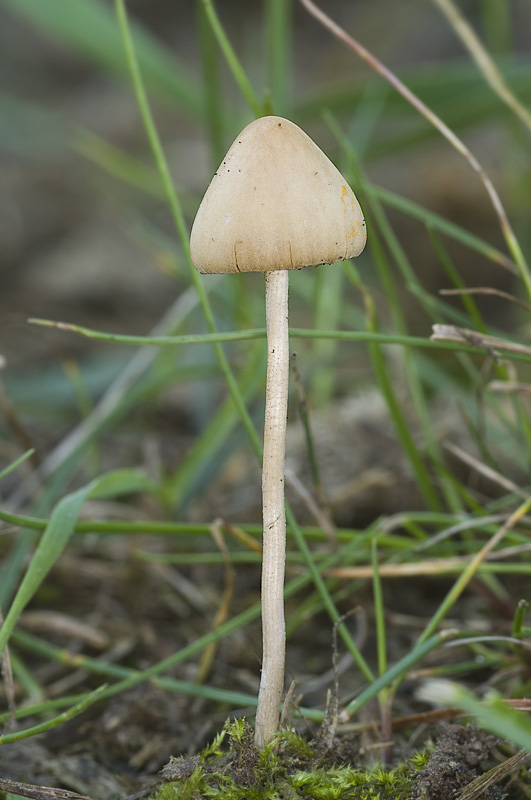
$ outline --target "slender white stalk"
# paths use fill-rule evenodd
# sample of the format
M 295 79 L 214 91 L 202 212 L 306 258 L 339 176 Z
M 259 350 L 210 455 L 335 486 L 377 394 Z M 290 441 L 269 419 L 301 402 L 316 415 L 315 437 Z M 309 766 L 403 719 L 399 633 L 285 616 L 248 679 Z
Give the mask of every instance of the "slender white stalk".
M 263 654 L 254 743 L 261 748 L 267 743 L 278 728 L 284 679 L 285 653 L 284 582 L 286 537 L 286 525 L 284 501 L 284 478 L 289 368 L 288 297 L 288 270 L 265 272 L 266 293 L 267 370 L 262 483 L 263 527 L 262 584 L 261 590 Z

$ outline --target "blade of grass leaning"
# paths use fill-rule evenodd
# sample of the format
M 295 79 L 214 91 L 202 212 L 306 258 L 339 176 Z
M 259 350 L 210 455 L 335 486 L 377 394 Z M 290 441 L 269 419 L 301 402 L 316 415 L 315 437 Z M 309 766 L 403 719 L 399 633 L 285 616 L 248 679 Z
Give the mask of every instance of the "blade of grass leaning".
M 268 83 L 273 108 L 276 115 L 285 116 L 291 104 L 291 87 L 288 79 L 291 74 L 292 31 L 292 0 L 266 0 L 264 5 L 265 23 L 266 55 Z
M 22 573 L 34 547 L 35 537 L 32 530 L 22 530 L 15 538 L 9 552 L 0 565 L 0 606 L 4 608 L 10 603 Z M 20 485 L 30 485 L 34 490 L 41 489 L 41 493 L 35 507 L 35 514 L 47 514 L 55 501 L 72 479 L 73 471 L 70 464 L 65 464 L 54 475 L 52 480 L 43 487 L 38 478 L 41 472 L 42 466 L 32 472 L 29 477 Z M 18 488 L 13 497 L 19 492 Z M 12 498 L 11 502 L 15 504 Z
M 528 295 L 531 299 L 531 273 L 520 245 L 510 223 L 498 193 L 484 169 L 475 156 L 453 131 L 392 72 L 380 61 L 321 10 L 310 0 L 299 0 L 302 4 L 324 27 L 356 53 L 374 70 L 390 83 L 397 92 L 442 134 L 445 139 L 466 159 L 481 181 L 490 199 L 498 220 L 499 225 L 510 253 L 518 268 L 519 274 Z
M 91 705 L 101 699 L 107 685 L 103 685 L 94 690 L 78 703 L 59 715 L 29 728 L 11 733 L 0 735 L 0 745 L 8 744 L 38 735 L 49 731 L 72 719 L 76 716 L 83 712 Z
M 222 51 L 224 56 L 236 82 L 243 96 L 256 117 L 262 116 L 262 109 L 261 105 L 258 101 L 250 82 L 242 66 L 239 61 L 218 17 L 213 0 L 199 0 L 203 6 L 205 13 L 219 46 Z
M 102 475 L 80 489 L 64 497 L 54 508 L 26 572 L 11 604 L 0 630 L 0 653 L 3 652 L 20 614 L 36 592 L 44 579 L 62 552 L 68 542 L 85 501 L 91 498 L 101 498 L 139 491 L 153 490 L 153 486 L 146 476 L 136 470 L 124 469 Z
M 197 28 L 202 71 L 206 129 L 208 134 L 211 169 L 214 173 L 223 158 L 225 150 L 224 137 L 224 123 L 221 76 L 219 68 L 219 59 L 214 32 L 206 14 L 204 4 L 196 3 L 196 10 Z
M 187 494 L 201 473 L 208 473 L 210 481 L 212 476 L 210 469 L 218 453 L 237 423 L 238 417 L 232 398 L 228 397 L 221 405 L 181 459 L 178 468 L 165 479 L 161 488 L 164 501 L 168 508 L 175 509 L 180 507 L 181 503 L 187 499 Z M 265 351 L 262 346 L 252 348 L 242 369 L 239 385 L 243 400 L 247 402 L 263 384 Z
M 127 72 L 115 19 L 107 4 L 97 0 L 84 0 L 80 3 L 72 3 L 60 0 L 1 0 L 3 5 L 32 23 L 75 52 L 96 63 L 111 74 L 126 76 Z M 159 41 L 140 25 L 133 23 L 132 32 L 141 67 L 151 91 L 167 101 L 178 105 L 180 110 L 199 118 L 203 116 L 201 93 L 192 72 L 164 48 Z
M 286 505 L 286 520 L 291 531 L 303 556 L 310 576 L 333 623 L 337 623 L 341 617 L 334 604 L 321 573 L 323 565 L 318 569 L 308 546 L 290 508 Z M 338 625 L 338 631 L 360 670 L 367 680 L 371 682 L 374 678 L 372 671 L 351 636 L 344 622 Z
M 217 333 L 215 321 L 204 284 L 192 263 L 189 252 L 189 238 L 186 224 L 180 201 L 174 189 L 171 176 L 159 136 L 152 116 L 129 28 L 128 20 L 123 0 L 115 0 L 115 8 L 136 99 L 150 145 L 164 188 L 166 196 L 180 242 L 187 259 L 191 280 L 198 297 L 208 329 L 213 334 Z M 233 374 L 220 343 L 215 341 L 213 348 L 221 372 L 231 395 L 235 403 L 255 454 L 261 463 L 262 446 L 247 409 L 243 401 Z M 207 2 L 206 11 L 210 21 L 217 20 L 213 9 Z
M 30 449 L 17 458 L 16 460 L 3 469 L 0 473 L 0 481 L 16 469 L 23 463 L 32 456 L 35 450 Z
M 518 271 L 514 262 L 505 254 L 473 234 L 441 216 L 387 189 L 375 185 L 368 181 L 365 186 L 367 192 L 372 193 L 385 205 L 390 207 L 424 223 L 429 230 L 433 230 L 443 234 L 482 255 L 489 260 L 508 270 L 513 274 L 517 275 Z
M 457 632 L 453 630 L 448 630 L 432 636 L 422 643 L 418 643 L 408 654 L 401 659 L 383 675 L 376 679 L 373 683 L 360 693 L 356 699 L 350 703 L 339 715 L 339 722 L 347 722 L 371 700 L 378 696 L 381 691 L 397 680 L 402 679 L 416 663 L 438 647 L 457 636 Z

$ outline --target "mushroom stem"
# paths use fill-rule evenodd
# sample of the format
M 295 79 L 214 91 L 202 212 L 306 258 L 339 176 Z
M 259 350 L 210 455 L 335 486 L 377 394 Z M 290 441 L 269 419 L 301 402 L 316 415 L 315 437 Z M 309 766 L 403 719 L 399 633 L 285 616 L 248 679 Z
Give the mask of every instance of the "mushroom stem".
M 262 580 L 261 588 L 263 653 L 255 732 L 255 744 L 260 748 L 270 741 L 279 724 L 281 699 L 284 683 L 285 649 L 284 588 L 286 537 L 286 523 L 284 501 L 284 479 L 289 371 L 288 269 L 265 272 L 266 293 L 267 367 L 262 481 L 263 531 Z

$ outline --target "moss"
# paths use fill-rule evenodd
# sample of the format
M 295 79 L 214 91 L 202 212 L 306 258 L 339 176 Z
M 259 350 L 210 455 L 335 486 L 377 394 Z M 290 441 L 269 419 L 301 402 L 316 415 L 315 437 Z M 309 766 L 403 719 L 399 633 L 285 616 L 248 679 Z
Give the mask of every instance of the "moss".
M 431 743 L 428 750 L 419 751 L 393 769 L 387 770 L 378 765 L 367 767 L 359 764 L 359 751 L 355 740 L 344 737 L 329 747 L 324 739 L 307 740 L 292 730 L 280 732 L 262 752 L 254 746 L 252 729 L 243 718 L 228 722 L 212 743 L 196 756 L 175 758 L 163 769 L 162 776 L 167 782 L 153 796 L 153 800 L 295 800 L 451 800 L 468 788 L 478 800 L 495 800 L 500 797 L 516 800 L 529 795 L 531 775 L 527 769 L 520 769 L 521 755 L 513 756 L 487 772 L 495 740 L 485 732 L 471 726 L 445 725 L 435 744 Z M 476 789 L 481 782 L 480 795 Z
M 243 719 L 226 723 L 224 730 L 198 757 L 173 759 L 163 771 L 163 777 L 169 780 L 154 796 L 154 800 L 200 800 L 204 798 L 219 798 L 225 800 L 390 800 L 410 800 L 415 783 L 415 777 L 427 762 L 427 756 L 417 753 L 415 758 L 391 770 L 379 768 L 366 769 L 334 764 L 319 741 L 309 742 L 293 731 L 280 732 L 261 752 L 254 747 L 252 729 Z M 228 747 L 224 752 L 225 739 Z

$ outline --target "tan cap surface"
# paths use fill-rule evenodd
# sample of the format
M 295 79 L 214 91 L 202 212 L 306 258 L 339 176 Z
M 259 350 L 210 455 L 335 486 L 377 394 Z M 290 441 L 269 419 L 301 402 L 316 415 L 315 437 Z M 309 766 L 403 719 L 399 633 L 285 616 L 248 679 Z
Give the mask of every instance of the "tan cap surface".
M 366 232 L 362 211 L 354 194 L 341 174 L 315 143 L 294 123 L 276 116 L 268 116 L 254 121 L 243 130 L 232 145 L 206 191 L 193 224 L 190 243 L 192 260 L 196 268 L 202 273 L 262 272 L 330 263 L 359 255 L 365 246 Z

